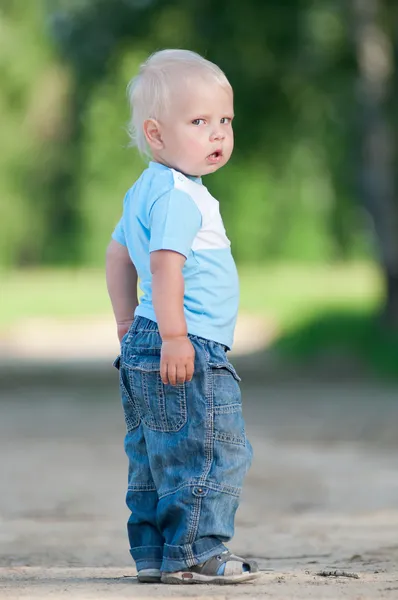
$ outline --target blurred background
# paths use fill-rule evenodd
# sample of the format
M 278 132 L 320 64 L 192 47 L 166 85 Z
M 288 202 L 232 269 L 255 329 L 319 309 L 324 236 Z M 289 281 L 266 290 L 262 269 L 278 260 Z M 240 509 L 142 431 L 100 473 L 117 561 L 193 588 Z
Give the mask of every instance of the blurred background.
M 121 213 L 123 196 L 145 166 L 135 150 L 129 149 L 126 125 L 129 116 L 125 88 L 141 62 L 153 51 L 169 46 L 196 50 L 223 68 L 234 87 L 236 148 L 229 166 L 206 179 L 206 185 L 221 202 L 222 213 L 241 275 L 242 295 L 237 351 L 265 346 L 283 360 L 316 361 L 322 356 L 384 375 L 397 374 L 398 281 L 397 110 L 397 6 L 393 0 L 355 0 L 340 3 L 327 0 L 246 1 L 140 0 L 37 0 L 30 2 L 3 0 L 0 9 L 0 133 L 0 257 L 1 279 L 0 346 L 3 356 L 55 357 L 53 347 L 58 345 L 57 358 L 82 354 L 78 347 L 92 339 L 92 356 L 117 350 L 111 313 L 104 282 L 104 254 L 112 230 Z
M 246 423 L 256 452 L 238 522 L 237 553 L 266 558 L 290 556 L 292 568 L 311 559 L 345 566 L 348 553 L 356 557 L 356 566 L 388 572 L 396 536 L 398 496 L 397 448 L 398 302 L 398 3 L 394 0 L 200 0 L 0 0 L 0 481 L 6 481 L 0 500 L 1 565 L 130 565 L 124 528 L 126 464 L 123 455 L 124 424 L 118 397 L 117 373 L 111 366 L 119 348 L 104 276 L 105 249 L 121 213 L 124 194 L 146 166 L 135 150 L 128 148 L 126 85 L 149 54 L 165 47 L 189 48 L 202 54 L 225 70 L 235 91 L 235 150 L 229 165 L 204 181 L 219 202 L 241 278 L 241 305 L 233 361 L 242 379 Z

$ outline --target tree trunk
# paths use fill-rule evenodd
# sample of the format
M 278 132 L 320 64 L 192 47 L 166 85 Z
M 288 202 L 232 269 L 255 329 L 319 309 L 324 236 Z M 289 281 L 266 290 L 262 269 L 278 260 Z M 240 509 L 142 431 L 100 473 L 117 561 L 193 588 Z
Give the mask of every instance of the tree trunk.
M 394 90 L 393 82 L 394 68 L 393 45 L 381 23 L 381 0 L 352 0 L 352 19 L 354 42 L 358 66 L 357 94 L 359 109 L 359 128 L 361 151 L 359 180 L 362 200 L 373 221 L 379 256 L 385 277 L 386 289 L 386 301 L 383 314 L 390 326 L 398 327 L 398 207 L 394 165 L 396 148 L 392 120 L 389 113 L 389 107 Z

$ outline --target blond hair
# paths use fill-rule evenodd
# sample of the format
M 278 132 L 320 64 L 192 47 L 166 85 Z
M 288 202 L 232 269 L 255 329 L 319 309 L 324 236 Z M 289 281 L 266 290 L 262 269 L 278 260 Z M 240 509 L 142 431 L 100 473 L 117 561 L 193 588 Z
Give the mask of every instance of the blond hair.
M 218 66 L 192 51 L 177 49 L 167 49 L 152 54 L 140 67 L 138 75 L 131 80 L 127 88 L 127 92 L 131 110 L 131 117 L 128 129 L 131 140 L 131 145 L 136 146 L 141 153 L 149 154 L 148 148 L 143 129 L 144 121 L 150 118 L 159 119 L 166 111 L 169 105 L 173 86 L 183 79 L 187 79 L 193 76 L 211 77 L 224 87 L 231 87 L 226 76 Z

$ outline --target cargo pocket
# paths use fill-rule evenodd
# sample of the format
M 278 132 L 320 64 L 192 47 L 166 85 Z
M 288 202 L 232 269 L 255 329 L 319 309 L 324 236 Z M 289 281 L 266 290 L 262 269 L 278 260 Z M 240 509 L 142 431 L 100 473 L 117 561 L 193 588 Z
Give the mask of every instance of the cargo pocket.
M 244 423 L 242 412 L 241 394 L 239 384 L 240 378 L 236 372 L 232 364 L 228 362 L 210 363 L 213 394 L 214 424 L 214 439 L 217 441 L 232 444 L 246 446 L 246 439 Z
M 136 406 L 133 399 L 130 394 L 126 386 L 125 374 L 125 370 L 120 368 L 121 357 L 119 355 L 114 362 L 113 366 L 118 369 L 119 373 L 119 382 L 120 392 L 125 421 L 127 430 L 129 432 L 136 428 L 140 422 L 139 414 Z
M 175 386 L 163 384 L 160 375 L 160 357 L 150 356 L 141 356 L 137 362 L 132 361 L 127 365 L 129 381 L 133 394 L 138 407 L 141 420 L 151 430 L 168 433 L 179 431 L 187 422 L 186 384 L 179 384 Z

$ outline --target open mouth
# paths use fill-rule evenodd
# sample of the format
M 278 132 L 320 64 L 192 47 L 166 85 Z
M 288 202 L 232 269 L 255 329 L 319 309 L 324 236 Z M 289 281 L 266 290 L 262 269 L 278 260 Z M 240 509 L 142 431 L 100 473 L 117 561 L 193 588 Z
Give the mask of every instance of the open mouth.
M 222 150 L 217 150 L 208 156 L 208 160 L 211 162 L 218 162 L 222 157 Z

